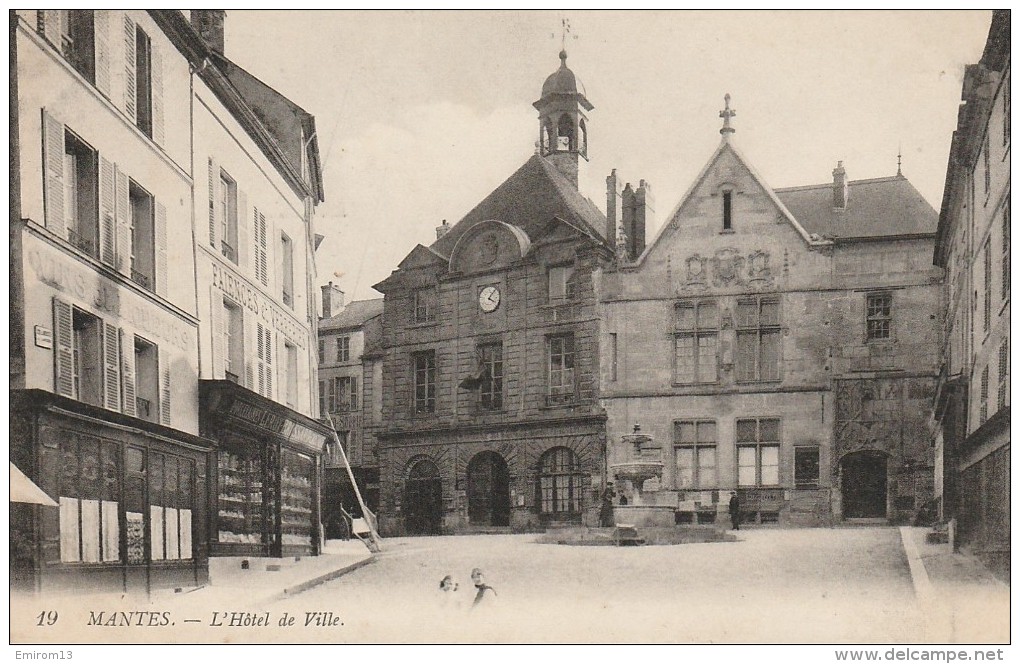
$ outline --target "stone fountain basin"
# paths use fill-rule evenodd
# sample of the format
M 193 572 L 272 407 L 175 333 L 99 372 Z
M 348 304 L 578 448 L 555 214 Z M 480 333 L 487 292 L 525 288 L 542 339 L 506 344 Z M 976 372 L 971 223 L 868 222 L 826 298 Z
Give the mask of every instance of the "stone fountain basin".
M 628 480 L 634 482 L 642 482 L 653 477 L 661 478 L 663 471 L 664 464 L 660 461 L 634 461 L 615 464 L 610 466 L 616 478 L 622 480 Z

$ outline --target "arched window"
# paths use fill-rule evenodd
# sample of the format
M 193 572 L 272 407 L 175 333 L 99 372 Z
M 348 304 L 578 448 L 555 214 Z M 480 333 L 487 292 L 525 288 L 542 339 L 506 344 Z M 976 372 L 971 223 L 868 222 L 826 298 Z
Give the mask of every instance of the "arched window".
M 568 115 L 564 114 L 559 119 L 557 131 L 557 143 L 555 147 L 556 151 L 569 151 L 575 146 L 574 135 L 574 127 L 572 119 Z
M 581 155 L 587 156 L 587 133 L 585 121 L 582 118 L 579 122 L 579 147 L 578 149 Z
M 544 514 L 564 516 L 581 513 L 582 479 L 579 465 L 573 452 L 565 447 L 558 447 L 549 450 L 541 457 L 539 465 L 539 499 L 540 511 Z

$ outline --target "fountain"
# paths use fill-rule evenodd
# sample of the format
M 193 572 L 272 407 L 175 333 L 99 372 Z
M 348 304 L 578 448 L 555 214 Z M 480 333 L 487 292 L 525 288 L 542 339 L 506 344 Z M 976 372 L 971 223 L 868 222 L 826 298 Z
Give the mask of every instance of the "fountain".
M 657 491 L 645 491 L 645 482 L 654 479 L 661 482 L 664 464 L 662 460 L 661 446 L 655 444 L 653 437 L 640 432 L 640 425 L 635 425 L 633 433 L 622 436 L 622 441 L 629 450 L 628 459 L 621 462 L 610 464 L 609 469 L 615 480 L 629 482 L 633 490 L 628 504 L 614 506 L 614 518 L 616 523 L 634 526 L 673 526 L 675 506 L 672 502 L 662 505 L 656 503 Z

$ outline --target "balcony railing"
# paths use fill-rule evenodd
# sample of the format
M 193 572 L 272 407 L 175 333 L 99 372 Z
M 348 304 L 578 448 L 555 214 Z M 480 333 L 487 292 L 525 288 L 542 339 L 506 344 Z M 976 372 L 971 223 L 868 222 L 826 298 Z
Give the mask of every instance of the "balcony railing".
M 96 248 L 95 244 L 93 240 L 85 237 L 73 229 L 68 229 L 68 238 L 71 244 L 91 256 L 97 257 Z
M 221 251 L 222 255 L 236 264 L 237 260 L 236 249 L 229 244 L 225 241 L 221 241 Z
M 149 276 L 133 268 L 131 270 L 131 280 L 148 290 L 151 290 L 151 280 Z
M 139 418 L 148 419 L 151 415 L 151 402 L 148 400 L 140 397 L 136 397 L 136 411 Z

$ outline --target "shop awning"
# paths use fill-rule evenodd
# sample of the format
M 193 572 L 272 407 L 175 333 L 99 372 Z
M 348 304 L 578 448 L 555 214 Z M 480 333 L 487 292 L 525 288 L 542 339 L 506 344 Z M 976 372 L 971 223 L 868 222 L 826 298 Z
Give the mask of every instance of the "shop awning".
M 10 461 L 10 502 L 26 503 L 43 505 L 48 506 L 58 506 L 58 504 Z

